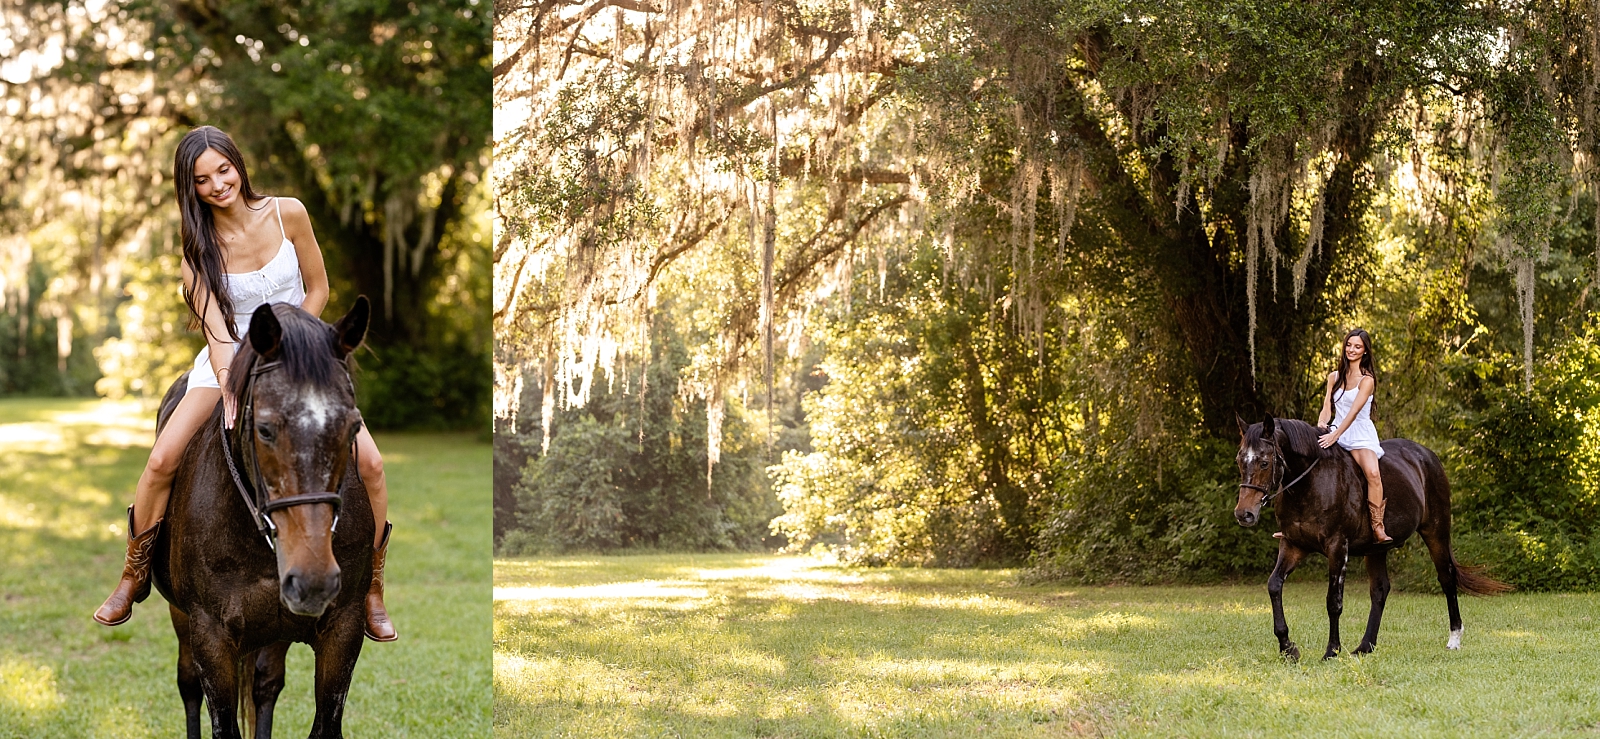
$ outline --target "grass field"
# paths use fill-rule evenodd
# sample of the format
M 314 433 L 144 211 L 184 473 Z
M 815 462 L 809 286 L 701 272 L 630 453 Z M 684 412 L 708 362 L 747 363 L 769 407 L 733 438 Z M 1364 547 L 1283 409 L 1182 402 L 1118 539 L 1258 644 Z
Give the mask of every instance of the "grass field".
M 1438 595 L 1392 593 L 1377 654 L 1320 662 L 1327 627 L 1320 559 L 1298 572 L 1284 594 L 1292 635 L 1310 658 L 1296 665 L 1278 659 L 1265 583 L 1210 587 L 1083 587 L 1018 585 L 1015 572 L 836 568 L 805 558 L 737 555 L 654 555 L 500 560 L 495 567 L 495 735 L 499 737 L 1071 737 L 1075 736 L 1322 737 L 1594 736 L 1600 732 L 1600 638 L 1595 634 L 1600 595 L 1534 594 L 1463 600 L 1465 639 L 1461 651 L 1447 651 L 1445 601 Z M 1365 582 L 1350 581 L 1342 626 L 1347 651 L 1359 642 L 1368 604 Z
M 153 438 L 153 415 L 135 403 L 47 400 L 0 400 L 0 737 L 182 737 L 184 712 L 175 685 L 176 644 L 163 600 L 156 594 L 136 608 L 133 620 L 115 629 L 95 625 L 89 617 L 117 579 L 124 549 L 125 509 Z M 490 731 L 490 557 L 491 483 L 490 445 L 469 435 L 378 434 L 385 456 L 395 528 L 387 572 L 388 605 L 402 637 L 397 643 L 365 645 L 348 699 L 344 725 L 350 737 L 487 737 Z M 301 644 L 291 649 L 288 685 L 278 705 L 278 736 L 305 736 L 313 713 L 311 651 Z

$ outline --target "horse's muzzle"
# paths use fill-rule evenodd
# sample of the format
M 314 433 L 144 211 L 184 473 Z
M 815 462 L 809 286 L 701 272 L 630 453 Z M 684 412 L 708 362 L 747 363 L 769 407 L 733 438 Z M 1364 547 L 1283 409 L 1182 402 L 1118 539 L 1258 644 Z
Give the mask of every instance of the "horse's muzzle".
M 1241 526 L 1248 527 L 1252 527 L 1257 524 L 1260 518 L 1258 509 L 1248 508 L 1246 509 L 1236 509 L 1235 514 L 1235 518 Z
M 291 568 L 280 580 L 280 598 L 286 608 L 297 615 L 319 617 L 339 593 L 340 587 L 340 571 L 336 565 L 326 572 L 314 575 L 303 571 L 298 568 Z

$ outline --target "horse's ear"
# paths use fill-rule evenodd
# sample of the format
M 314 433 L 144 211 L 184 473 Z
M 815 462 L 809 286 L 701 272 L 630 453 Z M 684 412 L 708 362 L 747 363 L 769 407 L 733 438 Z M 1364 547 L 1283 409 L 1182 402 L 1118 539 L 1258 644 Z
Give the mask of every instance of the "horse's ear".
M 1242 441 L 1247 436 L 1247 424 L 1243 420 L 1241 416 L 1236 411 L 1236 420 Z
M 257 355 L 264 359 L 270 360 L 279 349 L 282 337 L 282 327 L 272 309 L 272 304 L 263 304 L 253 312 L 249 331 L 249 340 Z
M 1271 438 L 1275 437 L 1275 419 L 1269 415 L 1263 423 L 1263 438 Z
M 365 295 L 359 295 L 351 309 L 334 326 L 337 337 L 337 350 L 341 357 L 346 356 L 360 346 L 368 329 L 371 309 L 370 302 Z

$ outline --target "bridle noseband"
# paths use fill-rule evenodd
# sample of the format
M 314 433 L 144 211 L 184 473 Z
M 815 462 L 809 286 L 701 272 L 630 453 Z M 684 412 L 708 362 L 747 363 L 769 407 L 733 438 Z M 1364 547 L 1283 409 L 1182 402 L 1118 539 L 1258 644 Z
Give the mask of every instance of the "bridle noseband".
M 1273 468 L 1277 490 L 1270 490 L 1266 487 L 1247 482 L 1239 482 L 1239 487 L 1261 491 L 1265 493 L 1259 505 L 1266 505 L 1304 478 L 1319 462 L 1320 458 L 1314 459 L 1311 464 L 1298 476 L 1287 484 L 1281 484 L 1287 466 L 1287 462 L 1276 442 L 1273 442 Z
M 253 364 L 239 397 L 240 409 L 232 433 L 239 434 L 240 455 L 250 473 L 250 485 L 246 485 L 236 465 L 229 440 L 230 430 L 225 427 L 221 431 L 224 454 L 233 482 L 249 510 L 259 533 L 263 535 L 272 551 L 276 551 L 277 528 L 269 516 L 272 512 L 300 505 L 331 504 L 334 509 L 334 521 L 329 531 L 336 531 L 343 499 L 341 493 L 329 491 L 298 494 L 270 500 L 266 498 L 267 490 L 254 449 L 255 423 L 253 409 L 255 381 L 258 377 L 281 367 L 280 361 Z M 361 428 L 358 421 L 356 431 Z M 354 392 L 352 380 L 352 398 Z

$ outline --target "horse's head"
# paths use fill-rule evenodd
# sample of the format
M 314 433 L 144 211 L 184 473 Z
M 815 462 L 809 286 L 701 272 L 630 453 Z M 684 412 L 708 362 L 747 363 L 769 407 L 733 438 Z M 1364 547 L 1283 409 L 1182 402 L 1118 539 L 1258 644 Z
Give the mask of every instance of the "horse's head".
M 282 601 L 292 613 L 319 616 L 340 592 L 340 571 L 332 547 L 340 502 L 339 494 L 360 420 L 345 359 L 364 340 L 371 308 L 364 295 L 344 317 L 331 326 L 288 304 L 263 305 L 252 314 L 246 348 L 241 348 L 230 383 L 240 404 L 236 435 L 247 462 L 260 509 L 270 520 Z
M 1275 437 L 1276 433 L 1275 420 L 1270 416 L 1262 423 L 1246 425 L 1244 421 L 1236 416 L 1241 436 L 1240 446 L 1236 460 L 1242 475 L 1234 517 L 1244 527 L 1254 526 L 1260 519 L 1260 508 L 1281 481 L 1283 470 L 1283 457 Z

